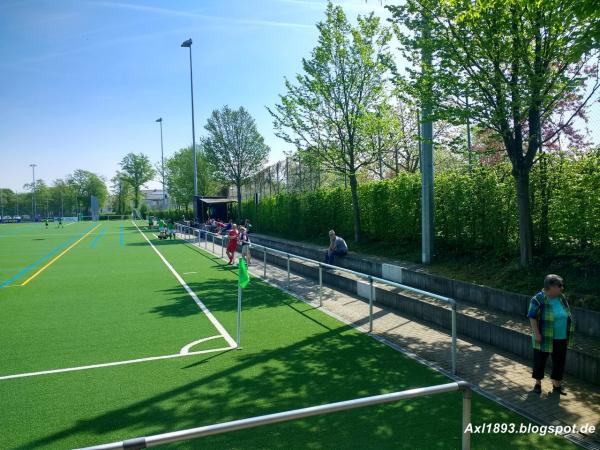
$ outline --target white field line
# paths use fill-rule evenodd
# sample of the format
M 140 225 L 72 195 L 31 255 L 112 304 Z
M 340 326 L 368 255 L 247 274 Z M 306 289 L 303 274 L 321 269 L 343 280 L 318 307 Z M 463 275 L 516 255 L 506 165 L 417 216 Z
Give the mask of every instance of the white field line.
M 80 371 L 85 370 L 124 365 L 153 361 L 178 358 L 216 352 L 227 351 L 231 350 L 233 347 L 226 347 L 222 348 L 212 349 L 193 352 L 182 353 L 158 356 L 128 360 L 105 363 L 83 366 L 49 370 L 17 374 L 4 376 L 0 376 L 0 381 L 12 379 L 22 378 L 46 375 L 68 372 Z M 187 345 L 191 346 L 198 343 L 198 340 Z M 215 336 L 208 339 L 218 338 L 223 336 Z M 180 351 L 183 351 L 187 346 L 186 346 Z
M 140 229 L 134 221 L 132 222 L 147 242 L 170 270 L 177 280 L 184 288 L 188 293 L 223 337 L 232 348 L 236 348 L 237 346 L 236 342 L 222 325 L 186 283 L 179 274 Z
M 183 355 L 191 354 L 189 350 L 194 346 L 204 342 L 216 339 L 223 338 L 223 336 L 221 335 L 215 335 L 217 336 L 213 336 L 197 340 L 190 343 L 185 346 L 180 350 L 180 354 Z

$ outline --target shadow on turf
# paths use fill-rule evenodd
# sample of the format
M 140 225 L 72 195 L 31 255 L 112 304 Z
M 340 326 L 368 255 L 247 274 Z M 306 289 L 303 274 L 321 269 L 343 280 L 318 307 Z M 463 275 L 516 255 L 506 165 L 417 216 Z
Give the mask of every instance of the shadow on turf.
M 22 445 L 18 450 L 59 445 L 61 441 L 80 435 L 77 444 L 82 446 L 193 427 L 336 401 L 446 382 L 445 378 L 409 360 L 365 335 L 350 331 L 351 327 L 339 323 L 272 287 L 254 279 L 244 292 L 243 349 L 212 355 L 194 357 L 194 362 L 168 366 L 148 365 L 135 381 L 136 386 L 153 385 L 157 379 L 173 377 L 175 387 L 147 394 L 138 386 L 136 396 L 129 396 L 128 403 L 103 413 L 82 418 L 66 428 Z M 207 438 L 168 447 L 175 448 L 262 449 L 336 449 L 457 448 L 460 444 L 461 399 L 459 393 L 453 393 L 314 418 Z M 210 279 L 188 284 L 214 313 L 235 311 L 237 307 L 237 279 Z M 199 314 L 198 308 L 182 288 L 178 286 L 161 291 L 172 297 L 172 304 L 152 309 L 151 313 L 172 317 Z M 473 405 L 473 424 L 514 421 L 515 417 L 476 396 Z M 473 435 L 475 448 L 518 448 L 515 435 Z M 424 352 L 449 352 L 449 343 L 432 344 L 419 336 L 405 337 L 403 343 Z M 477 367 L 482 377 L 499 370 L 509 371 L 492 360 L 481 362 Z M 478 352 L 475 346 L 460 350 L 458 362 L 468 352 Z M 290 316 L 291 309 L 309 320 L 296 320 Z M 97 389 L 114 389 L 111 379 Z M 544 448 L 561 448 L 544 442 L 537 445 Z M 530 447 L 530 441 L 519 441 L 520 447 Z M 354 324 L 365 324 L 368 319 L 363 317 Z M 72 389 L 80 388 L 74 382 Z
M 213 279 L 200 282 L 187 282 L 188 285 L 208 307 L 213 313 L 237 311 L 237 295 L 238 283 L 237 279 L 232 280 Z M 273 308 L 283 305 L 298 308 L 302 305 L 312 310 L 312 307 L 284 294 L 279 290 L 263 283 L 258 280 L 253 279 L 249 285 L 243 292 L 243 309 Z M 171 302 L 151 309 L 150 312 L 167 317 L 185 317 L 191 315 L 202 314 L 198 307 L 183 287 L 178 285 L 172 288 L 160 290 L 159 292 L 171 296 Z
M 265 348 L 247 329 L 246 348 L 230 352 L 206 365 L 182 363 L 181 368 L 189 375 L 183 380 L 179 374 L 178 386 L 95 416 L 79 420 L 70 427 L 23 445 L 20 449 L 56 445 L 63 439 L 82 434 L 81 446 L 103 443 L 105 435 L 120 435 L 119 439 L 132 438 L 151 430 L 153 434 L 181 429 L 380 393 L 445 382 L 443 377 L 409 361 L 398 353 L 361 334 L 350 332 L 350 327 L 331 321 L 332 326 L 326 331 L 313 331 L 295 342 L 288 323 L 271 320 L 252 332 L 274 336 Z M 366 448 L 393 449 L 403 444 L 416 449 L 419 443 L 430 443 L 429 448 L 459 439 L 461 405 L 460 395 L 454 393 L 430 399 L 421 398 L 402 403 L 313 418 L 254 430 L 250 430 L 194 441 L 203 448 L 236 449 Z M 411 441 L 409 432 L 415 424 L 421 428 Z M 155 376 L 168 376 L 164 374 L 148 374 L 148 383 Z M 435 416 L 435 427 L 431 421 Z
M 312 307 L 279 294 L 278 299 L 270 295 L 273 288 L 256 283 L 246 290 L 243 349 L 220 354 L 195 357 L 192 364 L 186 361 L 173 365 L 148 365 L 135 380 L 137 394 L 128 398 L 127 403 L 101 414 L 85 416 L 68 427 L 22 445 L 19 450 L 49 446 L 61 446 L 61 441 L 78 436 L 77 445 L 89 445 L 194 427 L 336 401 L 446 382 L 445 377 L 431 371 L 363 334 L 353 332 L 350 327 L 323 316 Z M 460 445 L 461 397 L 457 392 L 330 415 L 206 438 L 168 447 L 175 448 L 248 449 L 341 449 L 456 448 Z M 212 280 L 195 286 L 208 307 L 214 311 L 233 310 L 236 280 Z M 533 448 L 527 437 L 507 434 L 473 435 L 474 448 Z M 515 417 L 475 395 L 473 405 L 473 424 L 515 421 Z M 159 392 L 145 393 L 144 385 L 152 386 L 172 376 L 174 386 Z M 177 305 L 183 307 L 183 299 L 194 306 L 185 313 L 197 312 L 197 307 L 177 289 L 165 291 L 173 294 Z M 546 440 L 536 442 L 540 449 L 560 448 L 566 444 L 559 439 L 552 445 Z M 480 364 L 482 375 L 499 368 L 496 362 L 488 361 Z M 418 336 L 405 339 L 411 345 L 432 346 Z M 287 309 L 292 308 L 311 321 L 295 320 Z M 113 381 L 106 380 L 95 389 L 114 389 Z M 444 343 L 431 349 L 445 352 L 449 347 Z M 77 383 L 72 383 L 73 399 L 77 399 Z M 156 311 L 162 314 L 181 314 L 181 311 Z M 263 307 L 277 308 L 268 314 Z M 124 383 L 119 389 L 127 390 Z
M 179 245 L 183 246 L 188 249 L 213 261 L 218 261 L 220 266 L 224 264 L 222 259 L 220 257 L 213 255 L 206 251 L 185 241 L 180 239 L 170 240 L 163 240 L 151 239 L 152 243 L 157 247 L 168 245 Z M 145 241 L 138 242 L 130 242 L 125 245 L 132 246 L 146 246 L 149 244 Z

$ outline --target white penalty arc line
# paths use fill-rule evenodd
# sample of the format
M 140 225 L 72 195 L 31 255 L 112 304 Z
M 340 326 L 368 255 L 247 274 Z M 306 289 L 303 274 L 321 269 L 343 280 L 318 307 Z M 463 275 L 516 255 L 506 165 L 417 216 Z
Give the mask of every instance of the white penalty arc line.
M 216 339 L 223 338 L 223 336 L 221 335 L 215 335 L 217 336 L 213 336 L 197 340 L 190 343 L 185 346 L 180 350 L 180 354 L 183 355 L 191 354 L 189 350 L 194 346 L 204 342 Z
M 169 269 L 178 281 L 184 288 L 207 317 L 227 342 L 231 348 L 237 348 L 237 343 L 222 325 L 186 283 L 179 274 L 140 229 L 136 223 L 132 221 L 133 224 L 142 235 L 146 241 Z
M 204 350 L 193 352 L 182 353 L 188 346 L 192 346 L 198 343 L 198 340 L 185 346 L 180 353 L 160 356 L 150 357 L 128 360 L 105 363 L 83 366 L 34 372 L 15 374 L 14 375 L 0 376 L 0 381 L 12 379 L 22 378 L 46 375 L 61 373 L 78 371 L 101 368 L 139 363 L 153 361 L 178 358 L 217 352 L 223 352 L 231 350 L 232 348 L 228 347 Z M 215 336 L 207 339 L 219 338 L 223 336 Z

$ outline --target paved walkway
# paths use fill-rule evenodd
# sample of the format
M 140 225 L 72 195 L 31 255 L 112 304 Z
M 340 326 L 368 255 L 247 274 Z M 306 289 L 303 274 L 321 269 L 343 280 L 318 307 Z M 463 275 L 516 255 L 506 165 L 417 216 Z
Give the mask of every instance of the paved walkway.
M 564 383 L 568 396 L 560 396 L 549 393 L 552 387 L 548 377 L 542 382 L 543 391 L 542 395 L 532 394 L 531 362 L 470 339 L 458 338 L 457 371 L 458 378 L 465 380 L 478 387 L 479 392 L 513 409 L 538 423 L 558 425 L 578 425 L 593 424 L 597 430 L 600 426 L 600 389 L 596 386 L 565 375 Z M 448 332 L 426 323 L 421 323 L 387 308 L 375 305 L 373 311 L 373 336 L 426 363 L 450 376 L 450 336 Z M 368 304 L 362 299 L 324 286 L 322 310 L 364 331 L 368 332 Z M 316 306 L 319 302 L 317 282 L 292 273 L 288 287 L 286 270 L 267 263 L 267 281 Z M 569 436 L 588 448 L 600 449 L 600 433 L 596 431 L 593 435 L 585 436 L 580 434 Z M 263 278 L 263 262 L 258 260 L 250 268 L 250 272 L 257 277 Z M 215 246 L 215 255 L 221 256 L 221 246 Z M 208 245 L 207 251 L 213 247 Z

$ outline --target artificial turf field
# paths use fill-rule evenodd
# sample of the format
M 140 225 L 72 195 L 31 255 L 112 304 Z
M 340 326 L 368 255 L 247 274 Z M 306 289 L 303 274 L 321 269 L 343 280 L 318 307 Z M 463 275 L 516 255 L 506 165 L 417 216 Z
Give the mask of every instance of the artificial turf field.
M 237 297 L 237 271 L 219 259 L 182 241 L 160 241 L 140 223 L 126 222 L 76 222 L 58 230 L 52 222 L 47 230 L 40 224 L 0 224 L 0 449 L 76 448 L 388 392 L 445 383 L 450 380 L 372 338 L 255 278 L 244 292 L 241 350 L 230 349 L 230 336 L 235 336 Z M 453 449 L 460 448 L 462 402 L 460 393 L 449 393 L 231 433 L 172 445 L 163 448 L 238 449 Z M 560 437 L 525 434 L 472 434 L 472 449 L 541 448 L 572 448 L 572 444 Z M 528 423 L 522 417 L 474 393 L 472 423 Z M 211 319 L 180 283 L 156 251 L 161 254 L 215 317 Z M 155 245 L 154 250 L 143 234 Z

